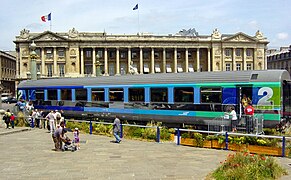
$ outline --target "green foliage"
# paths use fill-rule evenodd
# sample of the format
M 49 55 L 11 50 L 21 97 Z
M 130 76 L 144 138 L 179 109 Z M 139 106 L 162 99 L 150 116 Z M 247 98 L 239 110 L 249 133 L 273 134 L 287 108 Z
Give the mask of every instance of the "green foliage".
M 160 129 L 160 139 L 163 140 L 170 140 L 171 134 L 172 134 L 176 131 L 172 128 L 168 129 L 167 127 L 164 127 Z
M 226 136 L 220 135 L 216 136 L 218 137 L 218 142 L 219 144 L 223 144 L 224 143 L 226 138 L 224 137 Z
M 199 133 L 194 133 L 193 136 L 194 140 L 193 138 L 194 142 L 195 143 L 196 143 L 198 147 L 203 147 L 203 143 L 204 139 L 203 140 L 203 135 Z
M 276 135 L 277 134 L 276 129 L 267 128 L 263 128 L 265 129 L 263 130 L 265 135 Z
M 231 144 L 235 144 L 240 145 L 245 144 L 246 140 L 244 136 L 239 137 L 241 136 L 233 136 L 235 137 L 229 136 L 229 143 Z
M 190 134 L 187 132 L 185 132 L 181 134 L 181 138 L 190 138 Z
M 278 164 L 272 157 L 265 157 L 267 156 L 249 154 L 248 152 L 239 152 L 235 154 L 229 154 L 227 158 L 224 162 L 221 162 L 221 166 L 215 170 L 212 174 L 212 177 L 215 179 L 225 180 L 230 179 L 257 179 L 255 180 L 264 179 L 277 179 L 283 175 L 287 175 L 287 171 L 280 166 Z

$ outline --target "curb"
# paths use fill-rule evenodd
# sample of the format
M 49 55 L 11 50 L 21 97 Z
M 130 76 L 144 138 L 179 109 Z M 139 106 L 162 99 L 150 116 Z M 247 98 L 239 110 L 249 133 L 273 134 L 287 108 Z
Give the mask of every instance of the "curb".
M 30 131 L 32 129 L 28 128 L 24 128 L 26 129 L 17 130 L 6 132 L 0 132 L 0 136 L 5 135 L 13 134 L 14 133 L 18 133 L 26 131 Z

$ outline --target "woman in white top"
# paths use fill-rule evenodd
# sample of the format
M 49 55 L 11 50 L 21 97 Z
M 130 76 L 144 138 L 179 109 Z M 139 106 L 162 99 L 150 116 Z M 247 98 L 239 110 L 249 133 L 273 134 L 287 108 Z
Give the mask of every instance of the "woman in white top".
M 232 108 L 231 106 L 230 111 L 231 111 L 229 115 L 230 115 L 231 119 L 232 128 L 232 132 L 236 132 L 238 130 L 236 129 L 237 123 L 237 117 L 236 113 L 233 106 Z

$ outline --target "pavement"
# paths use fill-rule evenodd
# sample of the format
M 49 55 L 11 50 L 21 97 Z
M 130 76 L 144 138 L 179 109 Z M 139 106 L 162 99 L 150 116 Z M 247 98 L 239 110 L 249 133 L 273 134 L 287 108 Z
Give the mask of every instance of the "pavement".
M 53 151 L 54 145 L 52 141 L 51 135 L 47 130 L 41 129 L 33 129 L 26 127 L 17 127 L 14 129 L 6 129 L 2 126 L 0 129 L 0 179 L 85 179 L 110 179 L 127 180 L 135 179 L 139 180 L 148 179 L 203 179 L 220 165 L 220 162 L 225 160 L 227 156 L 231 151 L 208 149 L 183 146 L 178 146 L 172 142 L 163 142 L 159 143 L 125 139 L 119 144 L 110 142 L 115 138 L 96 135 L 80 134 L 81 146 L 80 150 L 73 152 L 68 151 L 60 152 Z M 290 174 L 281 178 L 283 180 L 291 179 L 291 159 L 276 157 L 279 163 L 287 169 Z M 68 133 L 69 137 L 73 139 L 73 133 Z

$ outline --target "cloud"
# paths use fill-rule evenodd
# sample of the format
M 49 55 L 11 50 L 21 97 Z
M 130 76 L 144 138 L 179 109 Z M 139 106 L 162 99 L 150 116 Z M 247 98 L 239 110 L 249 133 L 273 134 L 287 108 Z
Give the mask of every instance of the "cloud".
M 257 21 L 255 20 L 253 20 L 248 23 L 248 24 L 250 27 L 251 28 L 257 30 L 259 29 L 259 26 Z
M 276 36 L 277 38 L 281 40 L 285 40 L 288 39 L 289 36 L 288 33 L 282 32 L 280 34 L 279 32 Z

